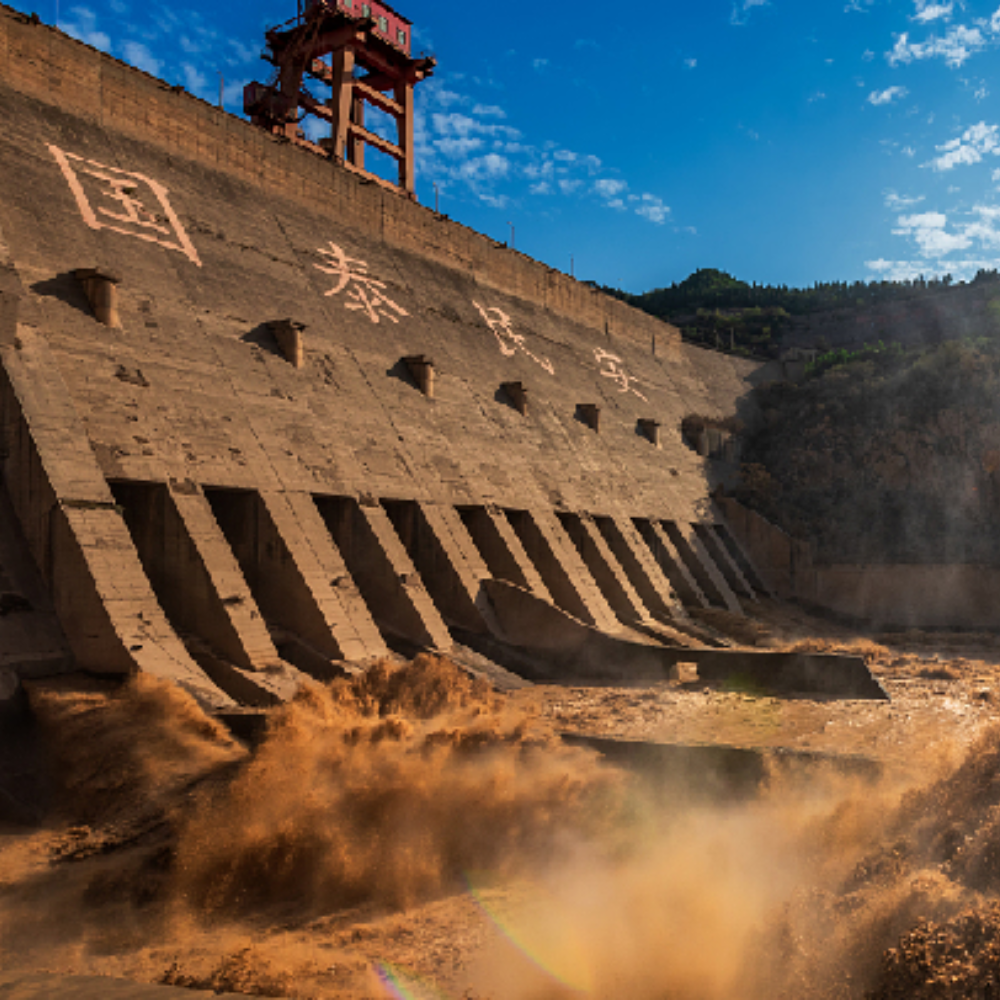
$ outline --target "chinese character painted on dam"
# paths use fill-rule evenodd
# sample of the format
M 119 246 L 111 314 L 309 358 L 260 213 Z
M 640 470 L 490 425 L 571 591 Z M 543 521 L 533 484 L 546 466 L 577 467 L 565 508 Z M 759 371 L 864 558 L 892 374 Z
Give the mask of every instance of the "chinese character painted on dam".
M 144 240 L 184 254 L 196 265 L 201 267 L 201 261 L 185 230 L 170 204 L 167 189 L 154 180 L 140 173 L 127 171 L 76 155 L 49 144 L 49 149 L 59 166 L 74 196 L 85 223 L 93 229 L 105 229 Z
M 505 356 L 512 357 L 520 350 L 551 375 L 554 375 L 554 367 L 548 359 L 540 358 L 531 352 L 525 344 L 525 335 L 514 332 L 511 317 L 498 308 L 487 309 L 475 301 L 473 303 L 497 339 L 501 353 Z
M 601 375 L 616 382 L 621 393 L 631 392 L 644 401 L 648 402 L 647 398 L 632 385 L 632 383 L 639 383 L 639 379 L 629 374 L 621 363 L 622 359 L 597 347 L 594 351 L 595 360 L 602 366 Z
M 340 247 L 330 241 L 328 248 L 321 248 L 317 251 L 326 261 L 322 264 L 314 264 L 315 268 L 338 279 L 336 285 L 324 294 L 328 297 L 336 295 L 347 289 L 346 309 L 365 311 L 373 323 L 379 323 L 382 317 L 398 324 L 399 316 L 408 317 L 408 312 L 391 300 L 384 292 L 386 284 L 368 275 L 368 263 L 348 257 Z

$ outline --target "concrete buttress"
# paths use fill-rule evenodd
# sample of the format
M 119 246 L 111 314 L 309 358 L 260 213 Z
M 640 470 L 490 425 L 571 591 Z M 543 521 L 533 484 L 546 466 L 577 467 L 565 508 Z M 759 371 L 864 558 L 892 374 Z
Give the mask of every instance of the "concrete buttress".
M 667 623 L 677 620 L 685 620 L 687 616 L 672 589 L 670 581 L 664 574 L 650 549 L 629 518 L 621 516 L 596 518 L 597 526 L 648 610 L 655 617 Z
M 79 668 L 101 673 L 130 673 L 139 669 L 180 684 L 207 707 L 222 708 L 233 702 L 204 675 L 173 631 L 153 593 L 120 512 L 98 466 L 58 368 L 40 334 L 21 326 L 13 344 L 0 346 L 5 375 L 2 384 L 2 423 L 7 456 L 3 467 L 11 501 L 21 521 L 28 544 L 47 583 Z
M 316 501 L 333 538 L 377 623 L 384 632 L 417 646 L 447 651 L 453 644 L 450 634 L 385 510 L 379 505 L 347 498 L 316 497 Z

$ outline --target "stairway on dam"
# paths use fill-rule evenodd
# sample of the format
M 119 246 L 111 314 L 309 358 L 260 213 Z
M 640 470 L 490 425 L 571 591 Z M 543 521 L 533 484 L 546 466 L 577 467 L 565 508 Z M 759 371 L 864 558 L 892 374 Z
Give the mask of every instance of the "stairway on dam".
M 684 345 L 675 329 L 316 156 L 8 9 L 0 6 L 0 96 L 7 126 L 0 138 L 0 414 L 4 483 L 16 523 L 39 571 L 75 668 L 111 675 L 146 670 L 181 683 L 207 706 L 269 705 L 288 697 L 304 675 L 326 679 L 388 652 L 467 650 L 525 671 L 656 676 L 712 639 L 688 615 L 687 608 L 716 608 L 735 613 L 769 591 L 711 501 L 712 463 L 685 447 L 679 429 L 685 414 L 733 415 L 760 372 L 753 363 Z

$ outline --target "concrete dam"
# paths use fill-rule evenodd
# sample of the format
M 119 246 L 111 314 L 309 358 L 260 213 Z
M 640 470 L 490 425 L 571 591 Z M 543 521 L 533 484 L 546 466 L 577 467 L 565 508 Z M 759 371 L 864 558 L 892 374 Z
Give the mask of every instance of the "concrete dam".
M 678 331 L 307 149 L 241 120 L 5 6 L 0 11 L 0 343 L 0 441 L 3 481 L 0 503 L 0 665 L 25 678 L 72 670 L 125 675 L 140 670 L 177 681 L 208 707 L 265 706 L 288 698 L 304 675 L 325 679 L 392 650 L 451 652 L 458 662 L 501 664 L 527 676 L 657 675 L 677 659 L 696 660 L 705 674 L 726 670 L 732 656 L 770 676 L 790 668 L 786 653 L 729 653 L 699 629 L 687 610 L 712 606 L 736 613 L 768 590 L 711 499 L 711 462 L 684 445 L 679 428 L 684 415 L 730 416 L 755 379 L 755 363 L 684 345 Z M 816 684 L 871 683 L 862 663 L 843 657 L 807 664 Z

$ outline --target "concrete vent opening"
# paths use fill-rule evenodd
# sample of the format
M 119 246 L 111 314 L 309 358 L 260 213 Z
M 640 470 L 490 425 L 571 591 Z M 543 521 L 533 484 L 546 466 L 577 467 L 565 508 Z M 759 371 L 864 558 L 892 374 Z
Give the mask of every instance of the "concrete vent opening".
M 756 596 L 744 576 L 710 526 L 696 523 L 691 525 L 704 547 L 734 593 L 742 597 L 754 600 Z
M 281 658 L 321 680 L 328 680 L 341 674 L 330 663 L 341 658 L 341 651 L 279 531 L 259 494 L 253 491 L 225 489 L 206 489 L 205 494 L 214 515 L 239 565 L 254 600 L 258 606 Z
M 653 419 L 640 418 L 637 423 L 637 427 L 639 434 L 655 447 L 659 448 L 661 443 L 661 424 Z
M 669 539 L 658 532 L 652 520 L 643 518 L 633 518 L 633 524 L 662 572 L 684 605 L 694 607 L 703 607 L 706 601 L 697 583 L 678 553 L 672 549 Z
M 514 408 L 518 412 L 523 416 L 527 416 L 528 400 L 528 390 L 521 381 L 515 382 L 505 382 L 501 384 L 501 389 L 510 401 Z
M 499 514 L 492 514 L 483 506 L 460 506 L 456 508 L 475 546 L 494 579 L 504 581 L 526 589 L 530 589 L 530 583 L 506 542 L 494 518 L 503 516 Z
M 577 404 L 576 413 L 577 419 L 583 423 L 596 433 L 600 432 L 600 420 L 601 410 L 598 405 L 590 403 L 582 403 Z
M 661 593 L 644 568 L 638 554 L 623 534 L 622 530 L 612 517 L 594 515 L 593 520 L 595 525 L 625 573 L 629 581 L 652 616 L 666 623 L 671 623 L 674 619 L 670 602 L 672 595 Z
M 436 644 L 414 600 L 414 592 L 419 591 L 427 599 L 422 583 L 384 509 L 374 500 L 361 501 L 348 497 L 314 496 L 315 503 L 371 615 L 388 646 L 398 653 L 409 656 Z
M 433 399 L 435 394 L 435 367 L 433 359 L 424 355 L 412 355 L 401 359 L 404 366 L 422 394 L 429 399 Z
M 283 319 L 270 322 L 267 325 L 278 346 L 284 358 L 297 369 L 302 368 L 304 363 L 304 333 L 306 325 L 291 319 Z
M 120 329 L 122 325 L 118 309 L 118 292 L 117 287 L 121 280 L 120 275 L 106 268 L 92 267 L 75 269 L 72 274 L 81 284 L 96 319 L 108 327 Z
M 213 658 L 206 650 L 239 667 L 253 669 L 242 642 L 233 625 L 165 484 L 129 482 L 111 482 L 110 486 L 116 502 L 122 509 L 126 524 L 149 582 L 169 622 L 182 638 L 193 637 L 197 642 L 193 645 L 189 642 L 189 651 L 214 681 L 225 689 L 229 687 L 227 678 L 219 676 Z
M 625 624 L 634 623 L 639 616 L 634 605 L 612 566 L 608 563 L 607 558 L 615 559 L 612 552 L 602 553 L 598 541 L 593 535 L 603 538 L 594 523 L 586 524 L 580 514 L 568 512 L 557 512 L 557 517 L 603 595 L 620 621 Z M 616 567 L 624 573 L 623 567 Z
M 530 512 L 522 510 L 505 510 L 504 514 L 519 540 L 525 552 L 537 571 L 556 605 L 585 623 L 591 621 L 591 614 L 574 587 L 568 572 L 537 525 Z
M 723 595 L 707 570 L 676 523 L 671 521 L 660 521 L 661 526 L 674 546 L 678 554 L 710 604 L 717 607 L 727 608 L 727 603 Z

